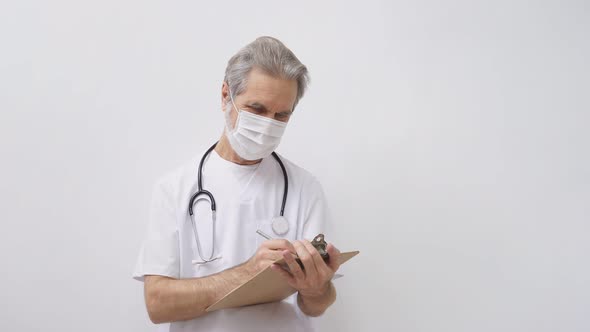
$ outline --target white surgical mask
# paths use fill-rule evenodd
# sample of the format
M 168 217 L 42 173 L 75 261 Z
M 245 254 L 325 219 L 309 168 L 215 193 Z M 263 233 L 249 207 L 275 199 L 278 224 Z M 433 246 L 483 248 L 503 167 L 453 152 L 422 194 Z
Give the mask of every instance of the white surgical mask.
M 226 136 L 233 150 L 242 158 L 246 160 L 256 160 L 264 158 L 270 155 L 278 146 L 286 127 L 287 123 L 261 116 L 242 110 L 238 110 L 234 102 L 230 91 L 230 97 L 234 108 L 237 112 L 237 118 L 234 128 L 231 127 L 230 109 L 225 111 L 226 126 L 225 131 Z

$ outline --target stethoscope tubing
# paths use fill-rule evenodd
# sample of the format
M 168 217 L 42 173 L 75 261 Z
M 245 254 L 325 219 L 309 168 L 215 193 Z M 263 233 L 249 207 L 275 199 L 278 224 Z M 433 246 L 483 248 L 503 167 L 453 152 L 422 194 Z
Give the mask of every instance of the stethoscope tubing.
M 202 171 L 204 163 L 210 153 L 214 150 L 218 143 L 217 141 L 207 150 L 200 160 L 198 168 L 197 191 L 191 198 L 189 202 L 188 212 L 192 223 L 195 239 L 197 243 L 197 248 L 199 256 L 202 260 L 202 262 L 195 262 L 198 264 L 204 264 L 219 259 L 220 257 L 213 258 L 215 247 L 215 240 L 214 236 L 215 232 L 216 208 L 216 205 L 214 197 L 212 193 L 204 189 L 202 183 Z M 194 216 L 193 206 L 195 202 L 200 196 L 206 196 L 209 200 L 212 213 L 213 224 L 212 235 L 212 249 L 209 259 L 203 259 L 201 252 L 201 248 L 199 238 L 197 232 L 197 228 Z M 273 158 L 277 161 L 283 174 L 284 184 L 284 188 L 280 212 L 280 216 L 283 217 L 288 193 L 288 177 L 286 169 L 280 157 L 273 151 L 272 154 Z

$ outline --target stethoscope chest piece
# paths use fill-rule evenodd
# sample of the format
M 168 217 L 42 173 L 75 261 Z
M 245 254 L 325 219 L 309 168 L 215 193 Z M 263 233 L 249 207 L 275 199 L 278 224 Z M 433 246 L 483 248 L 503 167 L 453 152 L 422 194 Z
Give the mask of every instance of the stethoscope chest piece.
M 286 218 L 282 216 L 277 216 L 272 219 L 271 225 L 274 233 L 281 236 L 286 235 L 289 231 L 289 224 Z

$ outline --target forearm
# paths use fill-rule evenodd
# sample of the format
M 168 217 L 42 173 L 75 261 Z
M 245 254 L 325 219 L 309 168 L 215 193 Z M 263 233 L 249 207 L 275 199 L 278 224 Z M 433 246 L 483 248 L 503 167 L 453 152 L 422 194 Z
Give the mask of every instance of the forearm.
M 223 296 L 235 288 L 252 276 L 252 273 L 246 265 L 240 265 L 235 267 L 207 277 L 186 279 L 176 279 L 153 276 L 146 276 L 145 300 L 150 318 L 154 323 L 160 323 L 193 319 L 201 316 L 206 313 L 206 308 L 217 301 Z
M 298 305 L 302 312 L 309 316 L 316 317 L 322 315 L 328 307 L 334 303 L 336 299 L 336 292 L 335 288 L 330 281 L 327 289 L 322 295 L 315 297 L 301 295 L 301 293 L 298 294 L 297 301 Z

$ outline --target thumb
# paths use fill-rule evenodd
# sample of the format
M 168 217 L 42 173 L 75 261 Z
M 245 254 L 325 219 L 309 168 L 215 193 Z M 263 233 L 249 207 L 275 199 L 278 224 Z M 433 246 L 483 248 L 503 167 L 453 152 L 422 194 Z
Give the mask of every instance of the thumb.
M 337 271 L 340 265 L 340 257 L 341 255 L 340 250 L 338 250 L 335 246 L 330 243 L 326 248 L 328 252 L 329 255 L 328 266 L 332 269 L 333 273 Z

